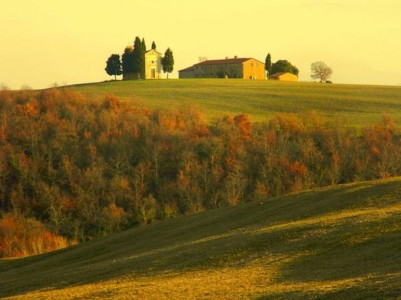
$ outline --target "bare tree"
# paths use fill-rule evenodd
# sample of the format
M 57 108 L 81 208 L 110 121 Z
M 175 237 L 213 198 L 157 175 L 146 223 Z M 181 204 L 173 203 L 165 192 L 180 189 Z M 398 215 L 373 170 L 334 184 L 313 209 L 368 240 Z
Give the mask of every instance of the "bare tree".
M 319 82 L 324 82 L 328 80 L 332 74 L 332 69 L 325 64 L 325 63 L 321 61 L 317 61 L 311 64 L 311 77 L 314 79 L 318 79 L 321 81 Z

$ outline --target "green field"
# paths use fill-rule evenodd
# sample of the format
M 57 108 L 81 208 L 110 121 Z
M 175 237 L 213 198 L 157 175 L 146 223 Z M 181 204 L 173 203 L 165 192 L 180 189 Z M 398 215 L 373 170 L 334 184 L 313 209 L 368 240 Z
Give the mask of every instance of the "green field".
M 14 299 L 170 299 L 385 299 L 394 299 L 401 296 L 401 177 L 384 180 L 357 183 L 315 190 L 274 198 L 263 202 L 253 202 L 234 207 L 218 209 L 136 228 L 56 252 L 33 257 L 0 261 L 0 297 L 10 296 Z
M 397 123 L 401 123 L 401 87 L 395 86 L 345 85 L 296 82 L 258 81 L 227 79 L 189 79 L 187 80 L 128 81 L 123 81 L 88 84 L 74 86 L 75 89 L 94 99 L 103 99 L 106 95 L 111 94 L 118 96 L 122 100 L 131 102 L 150 108 L 165 109 L 176 108 L 185 105 L 194 105 L 200 108 L 210 121 L 226 114 L 238 115 L 246 112 L 255 121 L 263 121 L 272 117 L 277 113 L 296 113 L 305 114 L 314 111 L 320 114 L 326 121 L 334 121 L 339 118 L 359 127 L 369 125 L 380 121 L 383 113 L 390 114 Z

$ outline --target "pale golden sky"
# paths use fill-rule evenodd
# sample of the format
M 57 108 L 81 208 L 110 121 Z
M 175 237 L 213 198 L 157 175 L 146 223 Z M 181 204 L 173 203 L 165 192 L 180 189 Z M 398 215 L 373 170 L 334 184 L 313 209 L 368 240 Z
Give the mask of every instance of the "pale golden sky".
M 197 63 L 199 56 L 216 59 L 228 56 L 251 57 L 264 61 L 267 53 L 271 53 L 273 62 L 279 59 L 287 59 L 300 69 L 300 80 L 310 81 L 310 63 L 321 59 L 333 69 L 332 81 L 342 83 L 357 83 L 401 85 L 401 0 L 250 0 L 246 1 L 228 0 L 204 0 L 200 1 L 184 0 L 71 0 L 67 1 L 51 0 L 0 0 L 0 84 L 5 84 L 11 88 L 18 89 L 24 84 L 36 88 L 48 87 L 53 83 L 66 84 L 100 81 L 111 79 L 104 71 L 106 59 L 113 53 L 121 54 L 126 46 L 133 43 L 135 36 L 145 37 L 148 49 L 154 39 L 161 53 L 169 46 L 173 51 L 176 61 L 173 76 L 177 76 L 177 70 Z

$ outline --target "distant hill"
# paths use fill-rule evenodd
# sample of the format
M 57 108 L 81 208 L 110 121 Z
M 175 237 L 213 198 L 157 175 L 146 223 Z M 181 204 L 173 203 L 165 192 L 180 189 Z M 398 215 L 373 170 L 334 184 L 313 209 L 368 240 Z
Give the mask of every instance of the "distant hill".
M 195 105 L 202 109 L 209 120 L 220 117 L 225 114 L 237 115 L 245 113 L 249 115 L 253 121 L 263 121 L 272 117 L 277 113 L 308 113 L 316 110 L 325 120 L 332 121 L 340 118 L 343 123 L 345 119 L 351 125 L 362 126 L 371 125 L 381 120 L 381 113 L 390 114 L 399 125 L 401 121 L 401 86 L 382 86 L 307 83 L 303 82 L 282 82 L 263 80 L 214 79 L 184 79 L 186 80 L 122 81 L 88 84 L 73 86 L 77 90 L 92 98 L 104 99 L 105 95 L 112 94 L 123 100 L 129 101 L 150 108 L 168 109 L 185 105 Z
M 401 296 L 401 177 L 384 180 L 365 182 L 314 190 L 275 198 L 262 202 L 254 202 L 233 207 L 213 210 L 190 216 L 184 216 L 114 234 L 57 252 L 21 259 L 0 260 L 0 297 L 13 296 L 13 299 L 61 299 L 74 298 L 97 299 L 340 299 L 392 299 Z

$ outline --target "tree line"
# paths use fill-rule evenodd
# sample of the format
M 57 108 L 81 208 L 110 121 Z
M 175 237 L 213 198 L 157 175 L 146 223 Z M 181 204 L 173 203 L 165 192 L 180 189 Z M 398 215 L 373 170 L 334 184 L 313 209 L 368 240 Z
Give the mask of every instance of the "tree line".
M 266 122 L 254 123 L 244 114 L 233 116 L 227 115 L 207 123 L 198 109 L 188 106 L 175 110 L 152 110 L 121 102 L 116 97 L 108 96 L 101 103 L 92 101 L 68 89 L 51 89 L 40 91 L 0 91 L 0 256 L 28 255 L 47 251 L 131 227 L 185 214 L 252 201 L 263 201 L 270 197 L 312 188 L 350 182 L 401 175 L 401 137 L 390 117 L 385 115 L 381 123 L 357 130 L 343 121 L 327 124 L 314 112 L 302 117 L 294 114 L 279 114 Z
M 106 62 L 106 66 L 105 70 L 107 74 L 116 78 L 120 75 L 124 75 L 124 78 L 126 78 L 128 74 L 133 74 L 135 79 L 145 79 L 145 55 L 147 51 L 146 43 L 144 38 L 141 39 L 137 36 L 134 41 L 133 46 L 127 46 L 124 51 L 121 58 L 119 54 L 112 54 Z M 163 72 L 168 74 L 172 72 L 174 68 L 174 60 L 173 53 L 169 47 L 165 52 L 165 53 L 161 60 Z M 156 51 L 156 45 L 153 40 L 151 49 Z

